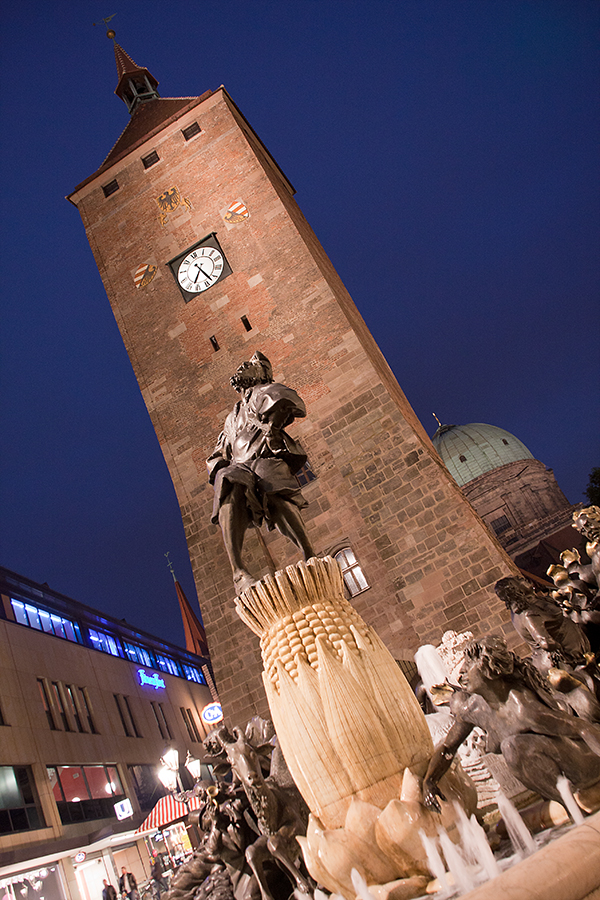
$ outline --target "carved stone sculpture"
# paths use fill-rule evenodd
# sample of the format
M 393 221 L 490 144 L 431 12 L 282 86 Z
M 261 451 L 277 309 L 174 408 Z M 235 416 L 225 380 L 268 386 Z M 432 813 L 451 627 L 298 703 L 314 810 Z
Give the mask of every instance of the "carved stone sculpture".
M 305 404 L 293 389 L 273 381 L 272 367 L 266 356 L 257 351 L 250 360 L 240 365 L 231 379 L 231 385 L 241 396 L 226 420 L 215 449 L 207 461 L 210 482 L 214 485 L 214 501 L 212 521 L 220 525 L 226 550 L 232 567 L 234 584 L 238 593 L 255 583 L 256 579 L 248 572 L 242 557 L 244 537 L 249 526 L 260 527 L 264 521 L 269 529 L 276 528 L 299 547 L 306 559 L 315 555 L 299 510 L 307 505 L 294 474 L 306 463 L 307 458 L 300 445 L 284 431 L 295 419 L 306 416 Z
M 298 837 L 309 873 L 320 883 L 352 900 L 355 895 L 350 876 L 353 866 L 370 885 L 402 880 L 406 897 L 421 894 L 427 870 L 424 851 L 417 834 L 421 828 L 434 835 L 441 823 L 452 829 L 454 812 L 450 804 L 442 815 L 426 810 L 421 803 L 421 780 L 433 749 L 427 725 L 415 696 L 400 669 L 375 632 L 369 628 L 346 599 L 339 563 L 329 557 L 298 564 L 266 577 L 236 598 L 237 613 L 260 638 L 264 668 L 263 679 L 277 735 L 290 771 L 311 812 L 306 839 Z M 476 806 L 476 793 L 459 770 L 447 775 L 447 796 L 463 800 L 471 812 Z
M 561 801 L 555 782 L 560 775 L 566 776 L 575 791 L 583 791 L 596 785 L 600 779 L 600 728 L 559 709 L 539 673 L 531 664 L 516 657 L 501 639 L 491 636 L 471 643 L 466 650 L 466 657 L 460 681 L 461 687 L 449 701 L 454 723 L 443 742 L 436 750 L 429 765 L 424 784 L 425 803 L 432 809 L 439 809 L 439 797 L 444 795 L 438 786 L 439 779 L 448 768 L 459 746 L 477 725 L 487 733 L 487 752 L 502 753 L 509 768 L 522 783 L 545 798 Z

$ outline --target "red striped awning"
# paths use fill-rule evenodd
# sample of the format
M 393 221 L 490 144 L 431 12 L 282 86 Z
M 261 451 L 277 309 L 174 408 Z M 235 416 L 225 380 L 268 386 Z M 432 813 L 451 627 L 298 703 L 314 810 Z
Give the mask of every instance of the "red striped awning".
M 175 799 L 172 795 L 168 795 L 159 800 L 152 811 L 136 831 L 135 833 L 140 833 L 149 831 L 158 830 L 172 823 L 185 817 L 192 809 L 197 809 L 202 805 L 201 800 L 197 797 L 191 797 L 186 804 Z

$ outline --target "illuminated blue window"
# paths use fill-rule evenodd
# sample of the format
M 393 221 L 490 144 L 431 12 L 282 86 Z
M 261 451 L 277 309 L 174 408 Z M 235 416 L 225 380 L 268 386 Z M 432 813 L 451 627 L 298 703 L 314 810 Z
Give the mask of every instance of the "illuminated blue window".
M 112 635 L 92 629 L 89 629 L 89 636 L 93 648 L 114 656 L 120 656 L 122 655 L 116 640 Z
M 66 619 L 55 613 L 51 613 L 32 604 L 11 598 L 11 605 L 17 622 L 28 627 L 74 642 L 82 643 L 81 635 L 78 623 Z
M 199 670 L 192 666 L 182 663 L 182 666 L 186 679 L 201 684 L 207 684 L 203 674 Z
M 131 643 L 127 641 L 123 640 L 123 646 L 126 656 L 130 661 L 140 663 L 153 669 L 154 665 L 150 652 L 145 647 Z
M 177 662 L 171 658 L 158 653 L 155 653 L 156 662 L 158 667 L 163 671 L 179 677 L 182 677 Z

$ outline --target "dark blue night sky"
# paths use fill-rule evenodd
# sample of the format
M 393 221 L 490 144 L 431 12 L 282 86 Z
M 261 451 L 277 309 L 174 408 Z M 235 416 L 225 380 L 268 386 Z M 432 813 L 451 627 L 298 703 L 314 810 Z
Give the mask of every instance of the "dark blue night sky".
M 444 423 L 486 422 L 516 434 L 553 472 L 571 502 L 581 502 L 591 467 L 599 465 L 599 359 L 599 4 L 585 0 L 389 0 L 185 0 L 101 3 L 40 0 L 5 7 L 1 40 L 3 148 L 2 502 L 0 563 L 66 594 L 178 643 L 184 638 L 164 553 L 168 551 L 190 600 L 195 594 L 176 497 L 76 210 L 63 197 L 100 165 L 129 119 L 126 108 L 113 94 L 117 79 L 111 42 L 93 22 L 113 13 L 117 39 L 129 54 L 158 78 L 161 96 L 196 96 L 223 83 L 297 189 L 297 199 L 353 297 L 428 432 L 435 432 L 434 411 Z

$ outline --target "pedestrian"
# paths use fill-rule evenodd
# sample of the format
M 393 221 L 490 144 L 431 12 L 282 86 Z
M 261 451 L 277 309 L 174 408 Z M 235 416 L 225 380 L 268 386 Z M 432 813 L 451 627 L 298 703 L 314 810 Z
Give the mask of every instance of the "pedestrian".
M 163 871 L 160 857 L 157 855 L 152 861 L 151 874 L 158 888 L 158 893 L 160 897 L 161 891 L 167 891 L 168 887 L 163 875 Z
M 126 896 L 130 900 L 136 900 L 137 896 L 137 882 L 134 875 L 128 871 L 124 865 L 122 868 L 122 874 L 119 880 L 119 891 L 122 897 Z
M 116 890 L 113 885 L 109 883 L 105 878 L 103 881 L 102 900 L 117 900 L 117 894 Z

